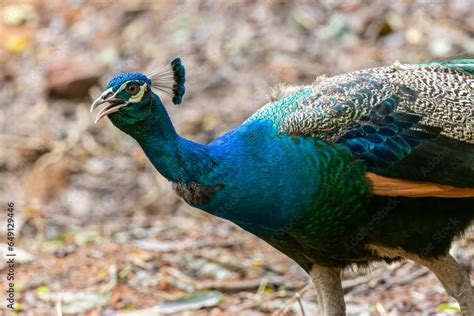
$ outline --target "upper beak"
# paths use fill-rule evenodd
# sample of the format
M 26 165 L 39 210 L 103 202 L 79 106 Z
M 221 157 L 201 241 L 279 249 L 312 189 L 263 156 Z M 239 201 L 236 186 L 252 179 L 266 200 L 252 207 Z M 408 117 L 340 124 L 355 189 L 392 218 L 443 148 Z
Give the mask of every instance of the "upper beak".
M 115 95 L 111 87 L 102 93 L 91 105 L 90 112 L 94 111 L 98 106 L 104 103 L 110 103 L 103 107 L 99 112 L 96 117 L 95 122 L 96 123 L 105 116 L 115 112 L 120 111 L 118 110 L 129 103 L 119 98 L 115 98 Z

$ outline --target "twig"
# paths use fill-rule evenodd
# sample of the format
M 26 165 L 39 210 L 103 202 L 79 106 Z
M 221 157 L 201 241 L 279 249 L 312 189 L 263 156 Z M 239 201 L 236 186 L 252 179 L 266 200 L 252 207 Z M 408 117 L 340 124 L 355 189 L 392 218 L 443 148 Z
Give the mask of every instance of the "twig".
M 254 279 L 252 280 L 245 280 L 237 282 L 209 281 L 202 282 L 196 285 L 198 290 L 205 290 L 212 289 L 227 292 L 252 291 L 259 288 L 261 284 L 262 280 L 260 279 Z M 274 277 L 267 279 L 267 286 L 271 286 L 276 287 L 284 285 L 286 289 L 297 289 L 302 287 L 305 283 L 299 282 L 290 283 L 287 278 L 283 277 Z
M 231 270 L 237 271 L 242 274 L 246 272 L 246 267 L 243 266 L 238 263 L 242 261 L 240 260 L 236 260 L 236 258 L 232 257 L 233 260 L 220 256 L 210 255 L 206 252 L 201 250 L 193 251 L 193 255 L 197 257 L 200 257 L 208 261 L 214 262 L 218 264 Z
M 200 240 L 196 241 L 194 240 L 188 239 L 183 241 L 175 242 L 158 242 L 154 240 L 140 240 L 133 243 L 133 246 L 137 247 L 144 250 L 150 251 L 167 252 L 171 252 L 184 251 L 193 248 L 193 249 L 211 247 L 234 247 L 241 244 L 241 242 L 237 240 L 228 240 L 218 241 Z
M 377 311 L 378 311 L 381 316 L 385 316 L 388 315 L 387 311 L 386 310 L 381 303 L 377 303 L 376 306 Z
M 265 277 L 264 276 L 261 280 L 261 281 L 257 290 L 257 294 L 262 294 L 265 290 L 267 287 L 268 283 L 268 279 Z
M 369 273 L 365 275 L 359 276 L 351 279 L 343 280 L 342 283 L 342 287 L 344 291 L 348 291 L 362 284 L 364 284 L 370 281 L 374 281 L 374 280 L 378 283 L 383 277 L 383 276 L 386 271 L 385 267 L 381 267 L 376 270 Z
M 163 272 L 165 272 L 171 276 L 187 284 L 191 285 L 193 289 L 197 288 L 196 282 L 195 280 L 184 273 L 172 267 L 166 267 Z
M 391 279 L 395 281 L 394 282 L 388 283 L 384 287 L 388 288 L 394 285 L 405 285 L 422 276 L 429 273 L 430 271 L 428 268 L 422 267 L 418 269 L 417 269 L 411 273 L 407 276 L 400 278 L 393 278 Z
M 304 293 L 309 290 L 310 286 L 311 285 L 307 285 L 301 289 L 295 293 L 295 294 L 279 311 L 274 314 L 274 316 L 284 316 L 290 309 L 293 304 L 297 301 L 300 307 L 303 316 L 305 316 L 305 314 L 303 306 L 301 300 L 300 300 Z
M 61 292 L 57 294 L 55 308 L 56 308 L 56 312 L 57 316 L 61 316 L 63 315 L 62 308 L 62 294 Z
M 299 305 L 301 310 L 302 316 L 305 316 L 305 313 L 304 308 L 302 304 L 302 302 L 300 298 L 301 297 L 297 297 L 297 301 Z
M 230 258 L 221 256 L 210 255 L 207 251 L 198 250 L 194 252 L 193 251 L 193 255 L 200 257 L 209 261 L 214 262 L 222 266 L 239 273 L 242 275 L 246 273 L 247 267 L 242 264 L 241 260 L 238 260 L 234 257 Z M 262 263 L 262 268 L 280 275 L 284 275 L 287 271 L 281 271 L 284 269 L 279 269 L 276 267 L 269 264 Z

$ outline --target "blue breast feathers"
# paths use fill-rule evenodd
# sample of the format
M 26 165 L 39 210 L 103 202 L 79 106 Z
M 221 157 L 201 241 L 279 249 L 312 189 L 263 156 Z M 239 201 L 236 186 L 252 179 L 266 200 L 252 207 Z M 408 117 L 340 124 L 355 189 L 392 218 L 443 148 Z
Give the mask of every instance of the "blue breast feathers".
M 284 228 L 300 218 L 309 210 L 314 210 L 314 199 L 315 193 L 318 189 L 318 174 L 319 164 L 314 139 L 303 137 L 292 138 L 288 136 L 278 136 L 277 131 L 271 122 L 262 120 L 253 120 L 231 131 L 209 144 L 212 155 L 217 161 L 213 174 L 207 175 L 205 180 L 208 186 L 220 185 L 216 179 L 226 184 L 218 191 L 208 203 L 196 206 L 218 216 L 232 221 L 247 230 L 260 236 L 273 231 Z

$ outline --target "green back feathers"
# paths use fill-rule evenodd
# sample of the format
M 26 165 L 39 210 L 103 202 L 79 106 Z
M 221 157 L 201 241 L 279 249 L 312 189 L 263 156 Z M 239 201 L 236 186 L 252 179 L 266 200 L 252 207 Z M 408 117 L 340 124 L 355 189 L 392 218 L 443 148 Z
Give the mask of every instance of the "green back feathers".
M 296 92 L 282 97 L 278 100 L 273 101 L 268 103 L 260 109 L 253 115 L 247 119 L 246 123 L 251 122 L 255 120 L 267 120 L 271 122 L 273 126 L 279 130 L 287 116 L 291 113 L 297 110 L 299 104 L 305 101 L 311 96 L 313 92 L 310 87 L 306 87 Z
M 449 68 L 463 71 L 474 75 L 474 58 L 465 58 L 467 59 L 448 60 L 431 62 L 427 64 L 422 64 L 419 66 L 425 66 L 438 65 Z

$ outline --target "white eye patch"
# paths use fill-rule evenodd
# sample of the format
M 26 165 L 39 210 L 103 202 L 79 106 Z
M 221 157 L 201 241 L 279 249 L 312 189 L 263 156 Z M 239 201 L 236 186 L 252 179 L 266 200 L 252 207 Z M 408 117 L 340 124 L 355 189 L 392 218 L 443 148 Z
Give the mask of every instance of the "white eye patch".
M 137 103 L 141 101 L 144 95 L 147 88 L 147 83 L 144 83 L 144 84 L 140 86 L 140 91 L 135 95 L 131 96 L 127 103 Z M 124 82 L 117 90 L 114 94 L 113 97 L 114 97 L 120 92 L 125 89 L 127 85 L 130 81 L 126 81 L 128 82 Z
M 135 95 L 131 96 L 131 98 L 127 101 L 130 103 L 137 103 L 141 101 L 144 95 L 147 88 L 147 84 L 145 82 L 144 84 L 140 86 L 140 91 Z

